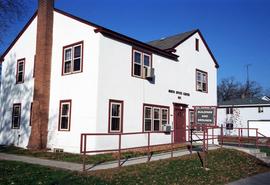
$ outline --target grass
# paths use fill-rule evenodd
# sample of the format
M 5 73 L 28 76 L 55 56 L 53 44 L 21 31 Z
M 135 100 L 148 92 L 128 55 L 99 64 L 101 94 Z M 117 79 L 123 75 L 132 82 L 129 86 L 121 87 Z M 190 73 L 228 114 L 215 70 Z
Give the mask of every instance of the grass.
M 65 171 L 44 167 L 17 162 L 5 161 L 0 161 L 0 185 L 11 184 L 46 184 L 50 185 L 55 184 L 78 184 L 82 185 L 89 184 L 93 185 L 97 184 L 101 185 L 106 184 L 118 185 L 127 184 L 175 184 L 173 185 L 181 184 L 190 185 L 188 184 L 204 185 L 225 184 L 232 181 L 259 173 L 270 171 L 270 168 L 251 156 L 247 154 L 234 150 L 224 149 L 217 149 L 219 150 L 209 151 L 208 158 L 208 165 L 209 171 L 202 170 L 200 162 L 196 154 L 190 156 L 186 156 L 142 164 L 125 167 L 118 169 L 114 169 L 91 172 L 84 174 Z

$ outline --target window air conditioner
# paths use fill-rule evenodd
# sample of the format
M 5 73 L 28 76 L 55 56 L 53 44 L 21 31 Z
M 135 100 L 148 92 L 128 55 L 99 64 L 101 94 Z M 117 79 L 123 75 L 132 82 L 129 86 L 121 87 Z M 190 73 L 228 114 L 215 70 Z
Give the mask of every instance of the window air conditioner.
M 166 125 L 162 125 L 162 131 L 167 132 L 171 132 L 171 125 L 167 124 Z
M 145 71 L 145 78 L 148 79 L 152 79 L 154 76 L 154 68 L 146 68 Z

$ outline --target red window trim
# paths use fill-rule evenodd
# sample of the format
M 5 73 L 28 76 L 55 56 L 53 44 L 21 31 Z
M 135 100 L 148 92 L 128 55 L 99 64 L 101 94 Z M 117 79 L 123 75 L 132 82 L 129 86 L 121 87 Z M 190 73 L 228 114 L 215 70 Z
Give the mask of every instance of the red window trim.
M 17 62 L 16 77 L 16 84 L 20 84 L 24 83 L 25 69 L 25 60 L 26 62 L 25 58 L 20 58 L 22 59 L 18 59 Z M 18 81 L 19 63 L 22 62 L 23 62 L 23 76 L 22 74 L 23 77 L 21 82 Z
M 199 39 L 197 38 L 195 38 L 195 50 L 199 52 Z
M 13 103 L 12 114 L 12 123 L 11 128 L 14 129 L 20 129 L 21 121 L 21 103 L 15 103 L 14 105 Z M 15 106 L 19 106 L 20 110 L 19 119 L 19 126 L 18 127 L 14 127 L 14 108 Z
M 70 99 L 66 100 L 60 100 L 59 107 L 59 116 L 58 127 L 58 131 L 66 131 L 66 132 L 70 131 L 71 125 L 71 116 L 72 104 L 72 100 Z M 69 116 L 68 125 L 68 129 L 61 129 L 61 116 L 62 104 L 63 104 L 65 103 L 69 103 L 70 107 L 69 108 Z
M 80 41 L 78 42 L 64 46 L 63 45 L 62 54 L 62 67 L 61 72 L 62 76 L 70 75 L 74 74 L 81 73 L 83 72 L 83 68 L 84 52 L 84 41 Z M 73 47 L 77 45 L 82 45 L 81 52 L 81 70 L 77 72 L 65 73 L 64 72 L 64 60 L 65 52 L 64 54 L 65 49 L 70 47 L 74 48 Z
M 204 93 L 208 93 L 208 73 L 205 71 L 198 69 L 196 69 L 195 76 L 195 85 L 196 91 Z M 199 91 L 197 85 L 197 72 L 205 73 L 206 75 L 206 91 Z
M 145 131 L 144 119 L 145 117 L 144 118 L 145 114 L 145 107 L 151 107 L 152 109 L 155 108 L 168 109 L 168 124 L 170 124 L 170 107 L 168 106 L 161 105 L 151 104 L 143 103 L 143 107 L 142 122 L 142 132 L 154 132 L 154 130 L 149 131 Z M 153 114 L 152 116 L 152 122 L 153 120 Z M 162 122 L 161 123 L 162 125 Z
M 132 60 L 131 65 L 131 76 L 134 77 L 142 79 L 144 79 L 146 78 L 143 78 L 142 74 L 144 73 L 141 71 L 141 76 L 134 75 L 134 70 L 133 72 L 134 67 L 133 69 L 134 63 L 134 52 L 137 51 L 141 53 L 142 53 L 142 57 L 145 53 L 145 55 L 149 55 L 150 57 L 150 68 L 152 68 L 153 64 L 152 66 L 153 61 L 152 63 L 153 60 L 152 57 L 152 53 L 151 53 L 148 51 L 134 47 L 132 47 L 132 53 L 131 62 Z M 140 61 L 142 62 L 142 66 L 144 61 Z
M 32 116 L 33 106 L 33 102 L 31 102 L 30 109 L 30 115 L 29 126 L 32 126 Z
M 121 100 L 109 99 L 109 103 L 108 118 L 108 133 L 123 133 L 123 122 L 124 106 L 124 101 Z M 111 104 L 114 103 L 121 104 L 121 108 L 120 112 L 121 110 L 120 122 L 121 126 L 120 124 L 120 130 L 118 131 L 111 131 Z

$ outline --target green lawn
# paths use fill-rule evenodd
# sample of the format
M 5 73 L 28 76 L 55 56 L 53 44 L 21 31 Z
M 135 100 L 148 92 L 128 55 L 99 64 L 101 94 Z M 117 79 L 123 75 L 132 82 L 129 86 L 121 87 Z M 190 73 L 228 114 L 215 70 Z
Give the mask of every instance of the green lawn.
M 219 149 L 214 151 L 210 151 L 208 157 L 208 165 L 209 171 L 202 170 L 200 162 L 196 154 L 191 156 L 186 156 L 143 164 L 130 166 L 119 169 L 104 170 L 83 174 L 53 169 L 36 165 L 32 165 L 23 163 L 7 161 L 0 161 L 0 184 L 46 184 L 50 185 L 57 184 L 78 184 L 82 185 L 87 184 L 100 184 L 117 184 L 121 185 L 128 184 L 179 184 L 190 185 L 188 184 L 204 185 L 225 184 L 232 181 L 262 172 L 270 171 L 270 168 L 266 166 L 251 156 L 238 151 L 225 149 Z

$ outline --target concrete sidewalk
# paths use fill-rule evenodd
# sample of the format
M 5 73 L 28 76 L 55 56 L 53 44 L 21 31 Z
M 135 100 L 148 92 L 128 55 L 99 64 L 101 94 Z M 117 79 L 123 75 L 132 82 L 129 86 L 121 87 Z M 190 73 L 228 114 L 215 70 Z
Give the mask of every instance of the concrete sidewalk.
M 265 172 L 267 173 L 264 173 L 253 176 L 243 179 L 241 179 L 237 181 L 227 184 L 228 185 L 269 185 L 270 183 L 270 172 Z
M 44 159 L 32 157 L 17 155 L 12 154 L 0 153 L 0 160 L 20 161 L 23 162 L 32 164 L 36 164 L 44 166 L 54 167 L 67 170 L 78 171 L 82 171 L 82 164 L 69 162 L 66 162 L 51 160 Z M 112 161 L 99 164 L 92 164 L 86 165 L 86 167 L 87 171 L 91 171 L 105 169 L 109 169 L 118 167 L 118 161 L 116 160 L 117 161 Z M 122 159 L 121 162 L 121 166 L 127 166 L 137 164 L 146 163 L 148 157 L 146 156 L 142 156 L 140 157 L 133 158 L 127 159 Z M 171 157 L 171 152 L 167 152 L 165 153 L 155 154 L 151 157 L 150 161 L 155 161 L 163 159 L 167 159 Z M 173 153 L 173 157 L 177 157 L 187 155 L 191 153 L 186 149 L 182 150 L 174 151 Z M 220 147 L 215 146 L 211 146 L 208 150 L 213 150 L 218 148 Z

